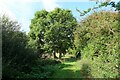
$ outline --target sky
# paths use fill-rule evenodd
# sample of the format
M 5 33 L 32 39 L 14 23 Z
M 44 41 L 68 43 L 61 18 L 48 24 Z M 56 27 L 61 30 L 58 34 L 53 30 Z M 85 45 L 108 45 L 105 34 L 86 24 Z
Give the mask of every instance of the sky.
M 0 15 L 6 14 L 11 20 L 14 20 L 19 22 L 21 26 L 21 31 L 28 33 L 29 31 L 29 26 L 31 22 L 31 19 L 35 18 L 34 17 L 35 12 L 38 11 L 43 10 L 41 9 L 46 9 L 47 11 L 51 11 L 55 9 L 57 7 L 71 10 L 74 17 L 75 17 L 78 21 L 80 17 L 78 11 L 77 13 L 76 8 L 80 10 L 85 10 L 89 8 L 91 8 L 95 6 L 96 6 L 96 2 L 92 1 L 94 0 L 89 1 L 91 0 L 0 0 Z M 114 1 L 120 1 L 120 0 L 111 0 Z M 99 1 L 103 1 L 105 0 L 101 0 Z

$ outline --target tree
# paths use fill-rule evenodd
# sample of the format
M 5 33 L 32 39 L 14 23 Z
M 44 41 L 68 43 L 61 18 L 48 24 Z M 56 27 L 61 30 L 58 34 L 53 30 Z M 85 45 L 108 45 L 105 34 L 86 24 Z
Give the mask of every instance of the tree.
M 48 14 L 48 20 L 50 21 L 50 25 L 48 26 L 50 26 L 48 30 L 46 31 L 45 36 L 46 45 L 49 45 L 52 49 L 60 54 L 59 57 L 60 59 L 61 57 L 63 52 L 65 52 L 68 48 L 72 46 L 73 40 L 73 32 L 77 24 L 77 21 L 76 20 L 71 13 L 71 12 L 72 11 L 63 9 L 57 8 L 56 9 Z
M 5 16 L 1 16 L 0 21 L 0 25 L 1 23 L 0 27 L 2 27 L 2 46 L 3 58 L 3 62 L 5 58 L 6 60 L 7 58 L 11 59 L 18 54 L 20 54 L 16 52 L 19 51 L 22 47 L 22 49 L 26 46 L 27 42 L 26 44 L 27 40 L 27 36 L 23 33 L 19 31 L 20 27 L 20 24 L 19 26 L 18 22 L 10 20 L 9 18 L 4 15 Z
M 43 48 L 44 46 L 44 49 L 48 49 L 50 51 L 54 51 L 54 57 L 56 57 L 55 54 L 56 52 L 60 53 L 59 59 L 60 58 L 61 58 L 62 53 L 66 51 L 66 49 L 67 49 L 72 46 L 73 40 L 73 32 L 77 24 L 77 22 L 75 18 L 73 16 L 70 10 L 60 9 L 61 8 L 56 8 L 56 9 L 50 12 L 48 12 L 44 10 L 36 12 L 35 17 L 36 18 L 32 19 L 30 27 L 30 31 L 29 36 L 30 34 L 30 39 L 34 41 L 35 43 L 36 41 L 37 48 L 39 45 L 39 48 Z
M 48 12 L 45 10 L 41 10 L 43 11 L 37 11 L 35 14 L 35 15 L 34 19 L 31 20 L 30 31 L 28 34 L 29 36 L 29 45 L 33 48 L 37 50 L 37 54 L 38 52 L 41 56 L 41 52 L 42 54 L 44 51 L 44 35 L 46 31 L 46 29 L 49 23 L 48 24 L 47 18 Z
M 20 31 L 19 32 L 20 26 L 18 23 L 18 22 L 11 20 L 7 17 L 4 15 L 5 16 L 1 16 L 0 19 L 0 28 L 2 28 L 2 72 L 3 78 L 7 77 L 12 78 L 19 77 L 22 73 L 26 72 L 30 72 L 31 68 L 30 65 L 31 67 L 31 63 L 33 66 L 36 58 L 36 56 L 32 53 L 33 51 L 29 48 L 27 46 L 28 42 L 28 38 L 26 34 Z

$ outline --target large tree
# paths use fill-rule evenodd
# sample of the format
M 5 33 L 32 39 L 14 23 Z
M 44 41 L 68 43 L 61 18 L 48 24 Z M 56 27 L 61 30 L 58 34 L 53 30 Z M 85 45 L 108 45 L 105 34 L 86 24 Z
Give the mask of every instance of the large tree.
M 55 53 L 58 52 L 60 54 L 59 58 L 61 58 L 61 53 L 65 52 L 68 48 L 72 46 L 73 40 L 73 32 L 77 24 L 77 22 L 75 18 L 73 16 L 70 10 L 60 9 L 61 8 L 56 8 L 56 9 L 50 12 L 48 12 L 44 10 L 36 12 L 35 17 L 36 18 L 32 19 L 30 27 L 30 33 L 29 33 L 31 41 L 32 41 L 36 42 L 37 48 L 38 49 L 44 48 L 45 49 L 49 50 L 54 51 L 54 57 L 56 57 Z M 35 44 L 34 42 L 33 44 Z

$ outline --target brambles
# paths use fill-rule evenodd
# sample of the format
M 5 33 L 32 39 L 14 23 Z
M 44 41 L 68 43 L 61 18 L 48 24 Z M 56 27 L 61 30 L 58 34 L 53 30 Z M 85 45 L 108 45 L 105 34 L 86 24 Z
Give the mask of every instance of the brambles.
M 94 65 L 92 65 L 90 66 L 92 70 L 90 71 L 94 74 L 91 75 L 94 77 L 112 77 L 110 78 L 118 77 L 118 69 L 114 66 L 117 65 L 118 65 L 118 35 L 119 31 L 118 27 L 119 23 L 117 19 L 120 16 L 116 13 L 114 12 L 110 12 L 102 11 L 100 12 L 96 12 L 89 16 L 81 22 L 79 28 L 78 26 L 75 32 L 75 44 L 78 50 L 79 49 L 81 52 L 83 60 L 84 59 L 88 59 L 92 60 L 89 62 Z M 98 68 L 99 66 L 99 70 Z M 102 75 L 99 75 L 100 74 Z

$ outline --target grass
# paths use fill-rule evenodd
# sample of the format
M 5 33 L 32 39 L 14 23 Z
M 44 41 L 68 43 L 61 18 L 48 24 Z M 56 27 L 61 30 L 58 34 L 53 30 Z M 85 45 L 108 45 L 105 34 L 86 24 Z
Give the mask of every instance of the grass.
M 62 64 L 59 64 L 55 66 L 59 66 L 59 70 L 58 68 L 54 74 L 53 74 L 52 78 L 81 78 L 80 69 L 81 64 L 80 66 L 80 60 L 76 60 L 76 58 L 75 58 L 71 55 L 66 55 L 66 57 L 63 57 L 62 60 L 63 60 Z

